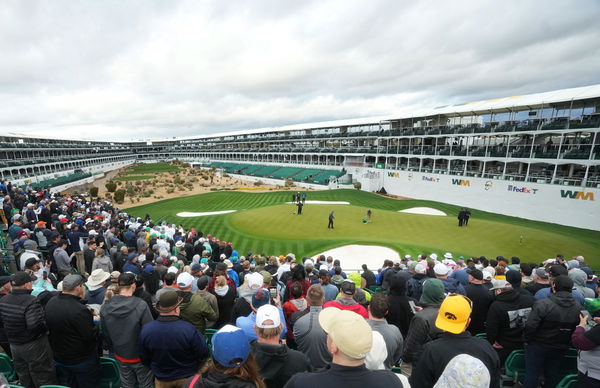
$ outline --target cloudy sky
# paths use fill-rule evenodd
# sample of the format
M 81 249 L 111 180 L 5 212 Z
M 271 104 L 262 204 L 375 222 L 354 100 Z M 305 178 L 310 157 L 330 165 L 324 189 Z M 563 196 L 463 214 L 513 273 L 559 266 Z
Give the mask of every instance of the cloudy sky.
M 0 4 L 0 133 L 19 133 L 45 136 L 119 140 L 163 138 L 327 120 L 386 115 L 419 107 L 427 107 L 600 83 L 600 2 L 596 0 L 556 1 L 355 1 L 351 0 L 329 1 L 175 1 L 123 0 L 81 1 L 62 0 L 42 1 L 3 0 Z

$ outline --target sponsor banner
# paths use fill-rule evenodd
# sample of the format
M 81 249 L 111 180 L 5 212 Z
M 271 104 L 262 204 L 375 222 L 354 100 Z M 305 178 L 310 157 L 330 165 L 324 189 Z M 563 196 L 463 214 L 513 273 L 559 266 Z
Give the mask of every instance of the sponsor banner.
M 594 194 L 593 192 L 576 191 L 568 190 L 561 189 L 560 192 L 561 198 L 565 198 L 574 199 L 584 200 L 595 201 Z
M 509 185 L 508 187 L 508 191 L 521 193 L 528 194 L 535 194 L 540 190 L 535 188 L 522 187 L 518 187 L 513 185 Z
M 441 182 L 440 181 L 440 179 L 435 177 L 427 176 L 423 175 L 422 177 L 422 181 L 430 182 L 435 183 Z
M 492 189 L 493 187 L 493 182 L 491 181 L 486 181 L 484 185 L 484 189 L 487 191 Z
M 471 186 L 471 184 L 470 180 L 460 179 L 452 179 L 452 183 L 453 185 L 462 186 Z
M 398 172 L 388 171 L 387 174 L 388 177 L 396 178 L 400 178 L 400 173 Z

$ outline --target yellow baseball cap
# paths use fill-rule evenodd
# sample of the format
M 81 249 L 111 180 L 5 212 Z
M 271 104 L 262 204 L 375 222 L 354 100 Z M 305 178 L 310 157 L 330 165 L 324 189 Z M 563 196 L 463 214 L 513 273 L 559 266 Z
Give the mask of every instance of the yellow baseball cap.
M 441 330 L 455 334 L 459 334 L 463 332 L 467 326 L 472 309 L 472 303 L 470 299 L 462 295 L 456 294 L 451 294 L 442 302 L 435 323 L 436 327 Z
M 370 351 L 372 346 L 372 329 L 363 317 L 356 313 L 347 310 L 343 310 L 333 307 L 329 307 L 322 310 L 319 314 L 319 323 L 323 329 L 340 350 L 343 353 L 347 356 L 354 359 L 364 359 Z

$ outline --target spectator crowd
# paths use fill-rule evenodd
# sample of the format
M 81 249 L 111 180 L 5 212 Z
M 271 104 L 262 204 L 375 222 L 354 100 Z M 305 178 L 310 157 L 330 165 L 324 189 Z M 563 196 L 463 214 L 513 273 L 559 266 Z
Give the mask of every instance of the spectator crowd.
M 505 360 L 516 350 L 524 350 L 526 371 L 523 383 L 527 388 L 556 386 L 561 378 L 561 366 L 571 348 L 578 349 L 577 370 L 580 387 L 600 387 L 600 325 L 597 280 L 581 255 L 568 260 L 560 255 L 537 264 L 517 258 L 454 257 L 449 251 L 439 258 L 435 253 L 384 261 L 382 267 L 372 272 L 365 263 L 360 271 L 341 268 L 341 260 L 330 257 L 300 258 L 291 253 L 279 256 L 237 252 L 233 243 L 192 228 L 128 215 L 104 200 L 31 191 L 4 184 L 0 186 L 1 218 L 6 225 L 7 243 L 0 275 L 0 345 L 13 362 L 18 383 L 27 388 L 60 383 L 70 387 L 98 387 L 102 379 L 101 356 L 113 358 L 118 366 L 122 387 L 335 387 L 500 387 Z M 381 258 L 368 258 L 369 264 Z

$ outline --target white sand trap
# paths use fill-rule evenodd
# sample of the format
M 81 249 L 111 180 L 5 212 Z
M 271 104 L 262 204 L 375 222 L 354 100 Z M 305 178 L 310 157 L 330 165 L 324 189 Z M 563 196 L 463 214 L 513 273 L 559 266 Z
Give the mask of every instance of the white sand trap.
M 392 249 L 387 247 L 370 245 L 348 245 L 336 248 L 320 253 L 326 256 L 332 256 L 334 260 L 339 259 L 342 268 L 346 271 L 355 271 L 361 269 L 362 264 L 366 264 L 371 269 L 376 269 L 382 266 L 384 260 L 387 259 L 393 260 L 400 257 L 399 253 Z M 320 254 L 313 257 L 313 260 L 320 255 Z
M 176 214 L 177 216 L 182 217 L 198 217 L 214 215 L 224 214 L 236 212 L 236 210 L 223 210 L 225 211 L 204 212 L 181 212 Z
M 305 204 L 320 204 L 339 205 L 348 205 L 351 203 L 344 201 L 319 201 L 315 200 L 311 201 L 312 200 L 309 200 L 305 201 Z M 292 204 L 296 202 L 294 202 L 287 202 L 287 204 Z
M 399 212 L 424 215 L 442 216 L 446 216 L 447 214 L 439 210 L 433 208 L 423 207 L 413 207 L 415 208 L 411 208 L 399 211 Z

